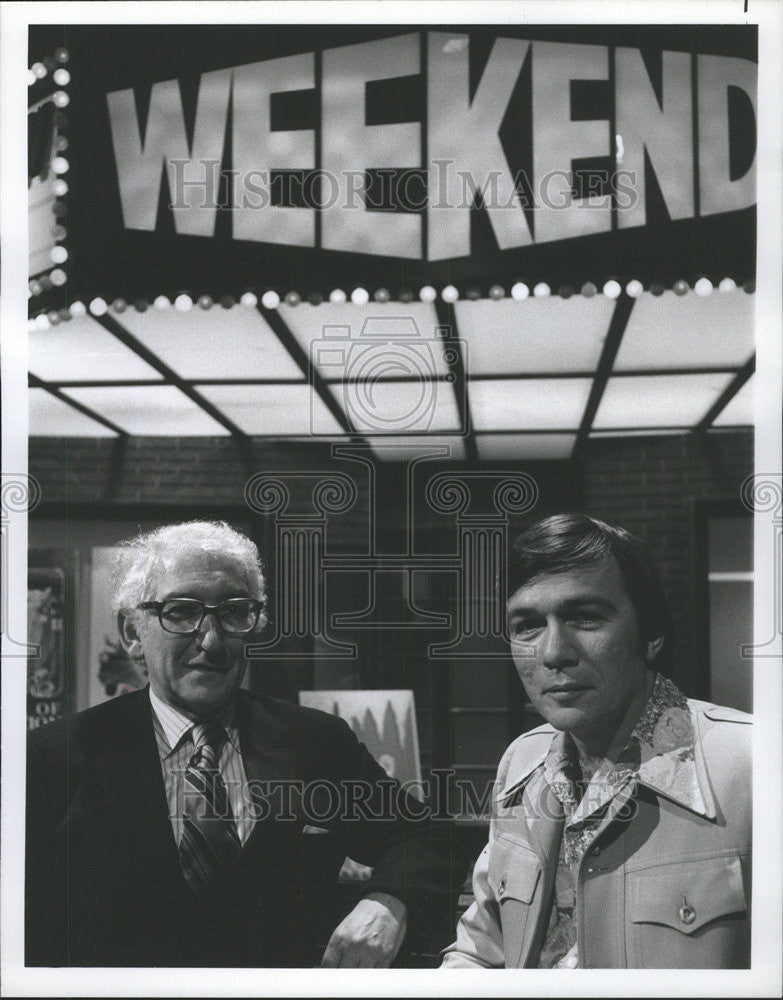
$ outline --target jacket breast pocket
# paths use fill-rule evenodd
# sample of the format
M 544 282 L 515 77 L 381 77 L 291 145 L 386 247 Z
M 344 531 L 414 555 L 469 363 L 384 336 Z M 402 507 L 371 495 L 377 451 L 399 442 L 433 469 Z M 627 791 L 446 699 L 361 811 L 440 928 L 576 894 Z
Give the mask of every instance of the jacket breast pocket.
M 626 899 L 628 919 L 628 967 L 645 968 L 749 968 L 749 924 L 743 874 L 739 855 L 676 861 L 628 873 L 626 877 Z
M 489 881 L 498 902 L 502 931 L 506 968 L 517 968 L 520 964 L 520 957 L 532 931 L 533 925 L 531 914 L 537 887 L 541 877 L 541 867 L 537 855 L 524 845 L 506 835 L 500 835 L 494 840 L 489 865 Z

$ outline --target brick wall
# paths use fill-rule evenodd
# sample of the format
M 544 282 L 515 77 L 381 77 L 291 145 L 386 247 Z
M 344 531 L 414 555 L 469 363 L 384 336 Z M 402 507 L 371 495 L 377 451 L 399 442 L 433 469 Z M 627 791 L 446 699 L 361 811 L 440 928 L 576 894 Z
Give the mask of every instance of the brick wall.
M 753 471 L 753 442 L 752 431 L 697 435 L 592 440 L 585 451 L 581 474 L 583 505 L 587 513 L 621 525 L 643 538 L 657 558 L 663 573 L 674 617 L 676 635 L 674 680 L 689 694 L 699 694 L 706 665 L 698 662 L 699 652 L 694 641 L 694 617 L 698 596 L 694 570 L 696 556 L 694 532 L 694 502 L 700 500 L 720 500 L 739 501 L 741 484 Z
M 143 518 L 145 505 L 177 508 L 176 517 L 187 517 L 186 508 L 215 508 L 218 517 L 220 508 L 244 508 L 249 515 L 244 492 L 250 478 L 264 473 L 281 474 L 290 492 L 289 512 L 312 513 L 312 479 L 296 478 L 303 471 L 340 471 L 352 477 L 357 483 L 357 500 L 348 513 L 338 516 L 340 536 L 347 550 L 361 546 L 368 527 L 367 474 L 360 464 L 332 460 L 328 445 L 311 442 L 286 442 L 255 439 L 240 445 L 229 437 L 179 438 L 130 438 L 126 440 L 32 438 L 29 451 L 29 472 L 40 481 L 42 504 L 53 503 L 114 505 L 137 508 Z
M 43 500 L 130 503 L 213 503 L 242 504 L 244 483 L 252 475 L 259 472 L 328 467 L 328 446 L 310 442 L 250 441 L 244 448 L 228 437 L 206 437 L 103 439 L 81 438 L 33 438 L 30 442 L 29 470 L 41 481 Z

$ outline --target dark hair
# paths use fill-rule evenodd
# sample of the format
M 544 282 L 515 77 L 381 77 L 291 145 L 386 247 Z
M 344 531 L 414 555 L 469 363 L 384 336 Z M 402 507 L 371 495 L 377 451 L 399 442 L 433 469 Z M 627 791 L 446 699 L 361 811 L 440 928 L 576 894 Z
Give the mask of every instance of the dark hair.
M 618 563 L 626 590 L 635 610 L 640 638 L 643 644 L 662 636 L 665 640 L 655 659 L 655 666 L 664 676 L 671 674 L 674 628 L 660 572 L 644 543 L 636 536 L 627 531 L 581 513 L 568 513 L 548 517 L 527 528 L 514 542 L 509 552 L 507 571 L 508 596 L 539 574 L 556 574 L 579 568 L 596 567 L 614 557 Z

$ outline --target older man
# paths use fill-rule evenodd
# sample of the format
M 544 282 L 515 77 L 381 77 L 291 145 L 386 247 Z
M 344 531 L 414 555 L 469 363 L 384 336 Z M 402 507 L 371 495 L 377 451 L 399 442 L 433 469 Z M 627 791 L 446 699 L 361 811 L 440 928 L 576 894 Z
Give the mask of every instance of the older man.
M 255 544 L 223 523 L 195 522 L 164 527 L 126 543 L 119 569 L 115 605 L 125 651 L 148 673 L 150 686 L 33 732 L 28 751 L 26 960 L 29 965 L 148 966 L 386 966 L 395 958 L 409 923 L 426 928 L 452 905 L 462 871 L 450 855 L 448 837 L 433 830 L 418 802 L 403 795 L 339 718 L 240 690 L 246 666 L 245 646 L 264 624 L 264 581 Z M 355 906 L 343 920 L 337 876 L 345 854 L 375 869 Z
M 488 844 L 476 864 L 473 879 L 475 900 L 458 925 L 457 939 L 445 954 L 445 967 L 632 968 L 736 968 L 749 966 L 751 824 L 750 717 L 738 711 L 687 699 L 670 680 L 672 626 L 660 577 L 642 543 L 629 533 L 583 515 L 559 515 L 533 525 L 514 543 L 509 560 L 508 619 L 513 658 L 532 705 L 547 723 L 517 738 L 502 758 Z

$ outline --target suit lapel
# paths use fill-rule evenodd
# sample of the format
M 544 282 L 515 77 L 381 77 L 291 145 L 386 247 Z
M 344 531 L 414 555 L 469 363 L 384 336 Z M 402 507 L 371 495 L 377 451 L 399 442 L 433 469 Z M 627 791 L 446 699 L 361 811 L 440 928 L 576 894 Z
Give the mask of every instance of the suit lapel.
M 261 704 L 246 697 L 241 692 L 237 704 L 237 723 L 240 735 L 241 752 L 250 796 L 255 804 L 259 817 L 245 846 L 245 852 L 273 826 L 278 809 L 284 808 L 290 817 L 290 822 L 294 823 L 300 812 L 300 798 L 295 785 L 288 789 L 285 784 L 294 780 L 297 772 L 297 756 L 295 748 L 285 741 L 291 735 L 285 733 L 274 715 Z
M 527 734 L 520 751 L 511 762 L 504 786 L 498 797 L 501 806 L 511 807 L 514 802 L 522 802 L 523 808 L 515 813 L 527 830 L 527 840 L 538 855 L 545 870 L 552 858 L 556 857 L 559 847 L 564 819 L 563 808 L 544 778 L 542 765 L 549 751 L 556 733 L 554 729 L 546 726 Z
M 536 964 L 549 921 L 564 821 L 562 805 L 552 791 L 544 776 L 542 765 L 556 733 L 552 728 L 543 728 L 528 734 L 521 751 L 511 763 L 499 800 L 502 810 L 510 810 L 515 822 L 520 823 L 520 835 L 538 857 L 542 871 L 540 888 L 533 898 L 526 922 L 521 946 L 517 954 L 507 955 L 507 959 L 519 967 L 530 967 Z
M 147 689 L 122 696 L 114 722 L 96 735 L 101 744 L 100 752 L 95 754 L 96 765 L 116 829 L 117 838 L 145 871 L 153 873 L 163 888 L 173 893 L 190 895 L 182 873 L 172 831 Z M 287 782 L 296 776 L 297 755 L 294 746 L 284 744 L 286 735 L 275 716 L 261 704 L 245 697 L 240 694 L 236 709 L 243 763 L 250 792 L 259 807 L 259 819 L 239 858 L 275 823 L 275 810 L 280 803 L 290 803 L 292 823 L 299 814 L 299 797 L 293 793 L 287 801 L 280 792 L 269 796 L 268 782 Z
M 101 753 L 96 755 L 96 763 L 111 813 L 117 828 L 118 839 L 125 842 L 126 849 L 134 855 L 134 864 L 155 875 L 158 880 L 171 891 L 188 892 L 182 876 L 168 811 L 158 750 L 153 727 L 147 689 L 141 692 L 122 696 L 123 705 L 117 705 L 120 717 L 111 731 L 102 735 L 104 746 Z
M 296 772 L 296 749 L 290 745 L 290 734 L 284 733 L 276 718 L 262 704 L 240 696 L 237 703 L 237 718 L 243 763 L 248 780 L 252 782 L 262 782 L 292 779 Z
M 532 845 L 539 856 L 545 871 L 552 864 L 557 862 L 564 821 L 563 807 L 546 781 L 542 771 L 538 770 L 531 778 L 526 787 L 524 794 L 524 813 Z
M 541 861 L 542 872 L 540 893 L 537 906 L 528 924 L 519 964 L 526 967 L 536 964 L 549 921 L 554 891 L 555 881 L 564 822 L 563 808 L 539 769 L 533 774 L 524 791 L 523 810 L 530 843 Z

